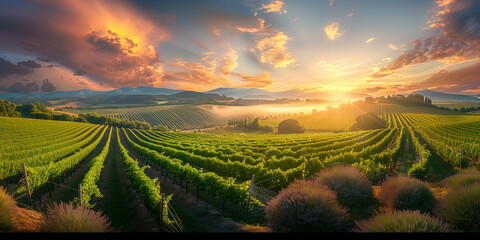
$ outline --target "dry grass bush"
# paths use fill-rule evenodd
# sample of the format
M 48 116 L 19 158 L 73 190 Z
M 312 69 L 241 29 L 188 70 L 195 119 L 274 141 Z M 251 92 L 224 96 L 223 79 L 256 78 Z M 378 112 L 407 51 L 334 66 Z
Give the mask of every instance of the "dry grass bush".
M 24 209 L 22 208 L 18 208 L 17 216 L 15 224 L 15 230 L 13 231 L 22 232 L 40 232 L 41 227 L 43 220 L 43 215 L 33 210 Z
M 461 172 L 447 178 L 441 181 L 441 185 L 445 187 L 456 188 L 466 186 L 475 183 L 480 183 L 480 171 L 472 170 L 468 170 Z
M 420 213 L 420 211 L 403 210 L 403 211 L 394 210 L 392 211 L 388 211 L 376 214 L 372 219 L 357 221 L 354 231 L 359 232 L 390 232 L 388 233 L 397 232 L 450 232 L 451 230 L 450 226 L 442 221 L 442 220 L 428 215 Z
M 42 231 L 45 232 L 111 232 L 110 223 L 107 218 L 101 215 L 101 212 L 97 212 L 86 208 L 82 206 L 74 206 L 73 203 L 66 203 L 60 202 L 49 206 L 47 209 L 44 220 L 42 224 Z
M 443 218 L 448 223 L 452 225 L 461 231 L 470 232 L 480 232 L 480 183 L 475 183 L 450 191 L 446 198 L 441 201 L 437 210 L 437 215 Z
M 13 231 L 15 227 L 16 216 L 18 211 L 18 208 L 16 202 L 12 196 L 8 194 L 4 188 L 0 186 L 0 232 L 2 232 Z

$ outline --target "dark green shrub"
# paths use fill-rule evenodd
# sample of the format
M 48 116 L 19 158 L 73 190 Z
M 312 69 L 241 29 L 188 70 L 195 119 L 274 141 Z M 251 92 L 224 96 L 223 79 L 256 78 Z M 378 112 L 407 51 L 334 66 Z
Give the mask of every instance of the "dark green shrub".
M 449 193 L 445 199 L 440 202 L 437 215 L 445 219 L 445 221 L 455 227 L 459 230 L 469 232 L 480 232 L 480 183 L 474 183 L 454 190 Z
M 423 182 L 419 180 L 406 177 L 401 176 L 403 177 L 391 178 L 384 182 L 381 186 L 381 190 L 378 197 L 380 201 L 384 203 L 388 206 L 394 209 L 401 210 L 418 210 L 423 213 L 427 212 L 431 212 L 435 206 L 435 198 L 432 192 L 427 185 Z
M 336 194 L 326 186 L 310 181 L 304 181 L 300 180 L 293 183 L 287 188 L 281 191 L 278 195 L 268 202 L 265 210 L 269 226 L 272 230 L 282 232 L 336 232 L 345 231 L 353 225 L 352 221 L 349 219 L 349 215 L 346 209 L 340 206 L 336 201 Z
M 278 128 L 278 133 L 286 134 L 293 133 L 304 133 L 305 131 L 305 130 L 304 126 L 294 119 L 286 119 L 279 123 Z
M 430 232 L 447 232 L 451 231 L 449 225 L 445 223 L 440 219 L 421 213 L 417 210 L 415 211 L 407 210 L 399 211 L 395 210 L 377 214 L 372 218 L 368 220 L 357 221 L 354 231 L 359 232 Z
M 322 169 L 314 179 L 314 181 L 327 186 L 331 190 L 335 192 L 337 196 L 337 201 L 343 206 L 350 208 L 356 208 L 363 207 L 367 204 L 371 203 L 374 197 L 372 184 L 366 176 L 358 168 L 350 166 L 337 165 L 330 168 Z

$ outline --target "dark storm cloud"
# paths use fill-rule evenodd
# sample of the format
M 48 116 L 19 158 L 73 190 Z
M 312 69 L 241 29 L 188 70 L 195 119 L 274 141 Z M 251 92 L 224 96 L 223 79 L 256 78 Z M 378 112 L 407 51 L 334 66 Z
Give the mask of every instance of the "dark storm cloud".
M 32 73 L 34 68 L 38 68 L 42 66 L 41 65 L 31 60 L 29 61 L 17 62 L 19 63 L 15 64 L 9 61 L 2 58 L 0 58 L 0 79 L 5 78 L 11 75 L 26 75 Z

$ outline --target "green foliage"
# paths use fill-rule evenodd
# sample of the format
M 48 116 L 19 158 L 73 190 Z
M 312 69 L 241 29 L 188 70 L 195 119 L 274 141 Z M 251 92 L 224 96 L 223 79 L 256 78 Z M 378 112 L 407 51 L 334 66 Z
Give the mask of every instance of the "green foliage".
M 20 117 L 21 115 L 20 113 L 16 111 L 16 106 L 15 104 L 11 102 L 6 100 L 0 99 L 0 117 Z
M 134 121 L 126 120 L 121 120 L 116 118 L 103 116 L 95 112 L 92 113 L 87 113 L 81 114 L 80 113 L 79 118 L 84 118 L 87 122 L 95 124 L 107 125 L 115 127 L 128 128 L 139 129 L 150 130 L 151 128 L 150 124 L 145 122 Z
M 372 112 L 368 112 L 368 113 L 361 115 L 357 116 L 355 122 L 355 123 L 351 129 L 352 130 L 365 130 L 382 129 L 387 128 L 387 124 L 386 121 L 380 118 L 376 114 Z
M 96 198 L 103 197 L 97 184 L 100 178 L 100 175 L 104 165 L 103 164 L 106 158 L 109 151 L 112 133 L 112 129 L 111 127 L 108 137 L 107 141 L 100 154 L 91 160 L 89 164 L 90 167 L 88 171 L 85 175 L 83 180 L 81 184 L 82 188 L 82 195 L 83 205 L 88 208 L 92 208 L 91 199 Z
M 304 133 L 305 131 L 305 127 L 296 120 L 294 119 L 286 119 L 279 123 L 278 128 L 278 133 L 284 134 L 295 133 Z

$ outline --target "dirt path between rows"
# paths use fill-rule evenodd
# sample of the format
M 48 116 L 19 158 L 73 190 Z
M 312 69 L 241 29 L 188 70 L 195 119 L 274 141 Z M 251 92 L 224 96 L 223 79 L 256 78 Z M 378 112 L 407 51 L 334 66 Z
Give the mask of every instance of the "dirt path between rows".
M 157 171 L 152 168 L 147 168 L 145 172 L 149 177 L 154 178 L 158 177 L 161 186 L 162 192 L 164 192 L 168 195 L 173 194 L 172 202 L 179 208 L 190 213 L 189 217 L 194 218 L 196 222 L 202 225 L 197 228 L 207 232 L 242 232 L 245 225 L 242 223 L 236 222 L 229 218 L 223 217 L 220 211 L 213 209 L 211 205 L 207 208 L 207 203 L 201 200 L 197 201 L 197 196 L 190 192 L 186 194 L 185 188 L 181 189 L 180 185 L 174 184 L 172 180 L 168 178 L 165 181 L 165 177 L 161 175 Z M 146 164 L 140 160 L 141 158 L 135 152 L 131 150 L 122 132 L 119 134 L 122 135 L 122 143 L 129 152 L 132 158 L 138 160 L 140 166 L 144 166 Z
M 104 164 L 100 178 L 99 185 L 100 191 L 104 198 L 95 199 L 95 209 L 100 209 L 109 219 L 114 229 L 121 232 L 158 232 L 159 230 L 156 218 L 149 211 L 144 205 L 142 200 L 137 193 L 132 187 L 129 179 L 124 170 L 119 150 L 116 132 L 114 128 L 113 135 L 111 141 L 110 149 Z

